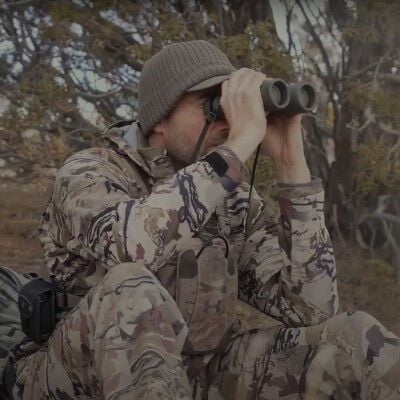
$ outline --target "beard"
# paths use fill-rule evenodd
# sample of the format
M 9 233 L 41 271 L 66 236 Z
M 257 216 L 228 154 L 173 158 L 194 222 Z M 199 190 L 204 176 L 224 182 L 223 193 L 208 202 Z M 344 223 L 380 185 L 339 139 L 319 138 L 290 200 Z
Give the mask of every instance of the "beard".
M 179 169 L 188 166 L 190 163 L 191 159 L 195 146 L 192 142 L 188 136 L 184 135 L 180 132 L 173 132 L 170 139 L 165 143 L 165 147 L 170 158 L 175 166 Z
M 201 133 L 200 130 L 196 136 L 191 135 L 185 132 L 174 125 L 170 125 L 171 129 L 166 141 L 164 144 L 168 154 L 175 166 L 179 169 L 187 166 L 191 164 L 191 159 Z M 215 147 L 225 142 L 228 136 L 228 131 L 219 133 L 216 137 L 210 137 L 208 131 L 205 137 L 195 160 L 197 160 L 208 152 L 210 147 Z

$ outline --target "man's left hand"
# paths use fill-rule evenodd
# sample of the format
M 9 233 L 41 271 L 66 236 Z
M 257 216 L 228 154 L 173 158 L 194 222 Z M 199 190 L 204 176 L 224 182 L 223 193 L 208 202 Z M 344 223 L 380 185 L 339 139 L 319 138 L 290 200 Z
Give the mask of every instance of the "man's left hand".
M 311 181 L 311 176 L 305 159 L 302 135 L 301 130 L 301 115 L 288 116 L 282 115 L 269 115 L 267 118 L 267 131 L 264 139 L 261 145 L 261 151 L 272 158 L 277 168 L 280 181 L 286 183 L 305 183 Z

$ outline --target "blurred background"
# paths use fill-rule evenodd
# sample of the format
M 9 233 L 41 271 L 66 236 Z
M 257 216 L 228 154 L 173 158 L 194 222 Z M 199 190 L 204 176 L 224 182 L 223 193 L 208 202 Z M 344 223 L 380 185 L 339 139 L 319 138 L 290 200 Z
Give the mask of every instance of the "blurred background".
M 104 0 L 0 0 L 0 264 L 22 271 L 37 271 L 45 275 L 41 259 L 41 250 L 36 231 L 40 216 L 50 195 L 55 172 L 67 157 L 77 150 L 101 144 L 101 134 L 106 126 L 118 120 L 135 118 L 138 80 L 144 62 L 164 45 L 175 41 L 206 39 L 225 51 L 235 66 L 258 69 L 270 76 L 293 82 L 308 80 L 316 86 L 320 103 L 315 113 L 303 117 L 303 133 L 309 166 L 313 174 L 322 178 L 326 193 L 326 222 L 333 238 L 338 267 L 338 282 L 342 310 L 360 309 L 370 313 L 400 336 L 400 0 L 274 0 L 152 1 Z M 262 158 L 258 164 L 255 187 L 274 202 L 274 174 L 268 159 Z

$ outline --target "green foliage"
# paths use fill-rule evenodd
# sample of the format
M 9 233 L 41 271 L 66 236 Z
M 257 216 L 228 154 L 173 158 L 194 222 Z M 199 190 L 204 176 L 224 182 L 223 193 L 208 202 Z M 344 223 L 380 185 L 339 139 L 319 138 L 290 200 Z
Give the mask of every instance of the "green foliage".
M 271 23 L 265 21 L 254 24 L 250 22 L 245 29 L 244 33 L 233 36 L 223 36 L 217 41 L 217 45 L 226 53 L 237 67 L 248 67 L 263 71 L 268 76 L 289 79 L 293 72 L 292 59 L 280 49 Z
M 369 104 L 370 100 L 368 85 L 364 84 L 360 81 L 356 81 L 348 84 L 347 89 L 345 93 L 346 99 L 350 104 L 350 106 L 355 108 L 356 111 L 361 111 Z
M 164 6 L 158 6 L 153 9 L 154 23 L 155 25 L 151 32 L 151 43 L 130 45 L 127 49 L 128 54 L 136 60 L 144 63 L 163 46 L 173 42 L 191 40 L 196 39 L 188 27 L 187 22 L 183 17 L 183 16 Z
M 56 1 L 48 3 L 48 11 L 51 18 L 54 24 L 57 25 L 61 23 L 66 23 L 77 22 L 82 14 L 85 9 L 75 7 L 70 1 L 60 0 L 62 1 Z
M 51 21 L 50 25 L 41 24 L 41 35 L 44 40 L 56 44 L 56 43 L 61 47 L 69 45 L 74 45 L 76 38 L 74 33 L 70 29 L 72 23 L 76 23 L 85 26 L 90 26 L 90 23 L 93 19 L 93 11 L 85 7 L 79 7 L 68 1 L 63 0 L 59 1 L 44 2 L 43 7 L 46 11 Z
M 217 44 L 219 48 L 227 54 L 237 67 L 241 67 L 248 64 L 248 62 L 251 58 L 251 54 L 249 46 L 250 44 L 248 35 L 244 34 L 240 34 L 233 36 L 226 36 L 219 39 Z
M 393 153 L 395 154 L 390 154 L 390 148 L 383 141 L 378 139 L 371 142 L 361 144 L 358 149 L 358 155 L 356 163 L 356 170 L 354 176 L 356 184 L 356 188 L 357 192 L 374 194 L 389 193 L 400 193 L 400 149 Z
M 18 120 L 18 130 L 21 131 L 30 128 L 39 126 L 42 119 L 52 117 L 49 113 L 51 108 L 55 113 L 55 117 L 62 113 L 72 111 L 69 101 L 69 94 L 66 87 L 56 82 L 55 79 L 57 73 L 53 68 L 41 63 L 39 63 L 22 77 L 14 89 L 14 101 L 7 113 L 0 117 L 0 124 L 9 129 L 15 129 L 15 124 Z
M 126 50 L 129 55 L 129 57 L 144 64 L 148 59 L 150 59 L 154 52 L 152 44 L 141 44 L 139 45 L 132 45 L 128 46 Z
M 357 81 L 349 85 L 347 93 L 347 97 L 354 112 L 362 111 L 368 106 L 370 106 L 377 117 L 390 122 L 396 127 L 400 127 L 400 97 L 397 88 L 380 86 L 376 88 L 369 83 L 367 84 Z
M 159 21 L 159 25 L 155 31 L 155 35 L 159 41 L 162 37 L 162 43 L 165 44 L 178 41 L 193 40 L 194 38 L 192 34 L 187 27 L 186 22 L 181 16 L 174 13 L 168 12 L 157 12 L 156 17 Z
M 379 127 L 375 127 L 374 140 L 362 141 L 357 150 L 356 165 L 354 176 L 357 192 L 362 193 L 368 193 L 376 195 L 386 193 L 400 193 L 400 148 L 396 151 L 392 151 L 393 140 L 391 141 L 383 135 L 380 131 Z M 354 82 L 349 87 L 347 93 L 347 99 L 350 107 L 355 115 L 364 111 L 368 106 L 374 114 L 376 120 L 392 125 L 395 129 L 400 127 L 400 98 L 394 88 L 381 86 L 376 88 L 369 84 L 365 84 L 361 82 Z
M 364 0 L 360 1 L 357 1 L 357 18 L 355 24 L 347 26 L 344 30 L 344 38 L 347 40 L 381 46 L 387 39 L 388 35 L 395 37 L 400 34 L 400 24 L 398 23 L 400 14 L 400 2 L 389 0 Z
M 371 92 L 371 103 L 378 117 L 380 117 L 385 120 L 391 120 L 395 126 L 400 127 L 400 98 L 397 90 L 393 90 L 393 88 L 384 89 L 383 87 Z
M 256 69 L 263 69 L 268 76 L 277 77 L 289 80 L 293 73 L 293 66 L 291 57 L 283 50 L 277 42 L 274 27 L 270 22 L 262 22 L 258 21 L 254 26 L 251 23 L 248 28 L 250 30 L 250 34 L 254 39 L 253 64 Z

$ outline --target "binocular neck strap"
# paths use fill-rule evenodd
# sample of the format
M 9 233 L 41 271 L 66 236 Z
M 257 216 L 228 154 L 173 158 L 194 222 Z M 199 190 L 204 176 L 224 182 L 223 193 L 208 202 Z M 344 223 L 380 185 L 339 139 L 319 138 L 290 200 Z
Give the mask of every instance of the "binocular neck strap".
M 251 195 L 253 187 L 254 180 L 255 178 L 255 174 L 258 158 L 260 152 L 261 144 L 259 144 L 257 148 L 253 165 L 252 173 L 251 178 L 250 188 L 249 195 L 249 202 L 250 204 Z
M 217 115 L 210 111 L 206 117 L 206 121 L 204 125 L 201 133 L 197 142 L 193 153 L 190 160 L 190 164 L 194 163 L 196 160 L 202 144 L 203 144 L 204 139 L 209 127 L 214 120 L 216 119 Z

